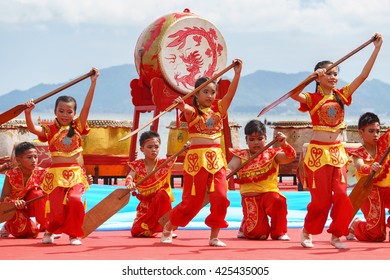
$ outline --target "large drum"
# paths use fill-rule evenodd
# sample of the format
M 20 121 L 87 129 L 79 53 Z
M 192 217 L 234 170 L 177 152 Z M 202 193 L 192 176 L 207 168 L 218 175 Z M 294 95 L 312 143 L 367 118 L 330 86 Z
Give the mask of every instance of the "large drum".
M 13 149 L 15 144 L 19 142 L 30 141 L 30 134 L 27 127 L 25 120 L 15 119 L 0 125 L 0 157 L 7 156 L 11 156 Z
M 132 122 L 128 121 L 100 120 L 88 120 L 88 124 L 91 129 L 89 133 L 83 141 L 83 151 L 84 163 L 88 173 L 100 177 L 126 177 L 129 171 L 127 163 L 129 158 L 130 140 L 122 141 L 118 141 L 131 132 Z
M 156 77 L 161 78 L 167 82 L 175 91 L 181 94 L 185 94 L 193 90 L 195 81 L 202 76 L 212 76 L 226 67 L 227 57 L 227 51 L 224 39 L 222 35 L 214 25 L 208 21 L 192 13 L 188 9 L 181 13 L 174 13 L 163 16 L 152 23 L 143 31 L 138 40 L 135 48 L 134 59 L 137 70 L 141 81 L 150 88 L 151 80 Z

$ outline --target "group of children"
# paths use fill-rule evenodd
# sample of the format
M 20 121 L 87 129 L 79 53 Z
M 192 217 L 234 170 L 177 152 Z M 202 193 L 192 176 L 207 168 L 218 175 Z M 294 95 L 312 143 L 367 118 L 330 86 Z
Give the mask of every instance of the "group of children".
M 181 202 L 172 210 L 173 196 L 169 179 L 174 160 L 164 166 L 164 160 L 158 157 L 161 140 L 157 132 L 148 131 L 141 134 L 139 142 L 144 158 L 128 163 L 131 170 L 126 179 L 126 185 L 140 201 L 131 231 L 133 237 L 153 237 L 161 232 L 161 243 L 172 243 L 177 228 L 186 226 L 199 212 L 204 205 L 205 197 L 210 201 L 210 213 L 204 222 L 211 229 L 208 245 L 222 247 L 227 245 L 219 239 L 220 228 L 228 228 L 226 216 L 229 205 L 227 194 L 227 174 L 236 170 L 235 181 L 240 187 L 243 218 L 237 237 L 258 240 L 291 240 L 287 233 L 287 200 L 278 187 L 279 165 L 289 163 L 296 158 L 296 151 L 286 140 L 286 136 L 280 132 L 275 135 L 279 148 L 267 148 L 249 162 L 250 157 L 265 147 L 267 139 L 265 125 L 257 120 L 251 120 L 245 126 L 246 149 L 229 149 L 233 157 L 228 164 L 221 148 L 223 123 L 238 86 L 242 67 L 242 60 L 236 59 L 234 69 L 234 76 L 226 94 L 217 101 L 218 84 L 205 76 L 197 80 L 195 87 L 208 83 L 195 93 L 192 104 L 185 103 L 181 97 L 175 98 L 175 105 L 182 113 L 180 119 L 187 122 L 190 139 L 183 164 L 183 177 L 184 183 Z M 339 238 L 343 236 L 369 241 L 383 241 L 386 236 L 385 208 L 389 208 L 390 160 L 379 166 L 378 159 L 389 144 L 389 132 L 379 138 L 380 121 L 374 113 L 363 114 L 359 121 L 359 132 L 363 141 L 362 147 L 350 153 L 359 176 L 375 171 L 374 187 L 362 208 L 366 220 L 353 219 L 352 205 L 347 195 L 346 168 L 348 156 L 340 140 L 340 129 L 344 128 L 344 105 L 350 106 L 353 94 L 369 75 L 382 44 L 382 37 L 378 33 L 374 35 L 374 50 L 360 74 L 352 83 L 337 90 L 338 67 L 325 71 L 333 62 L 325 61 L 316 64 L 315 71 L 309 78 L 316 78 L 315 93 L 302 93 L 303 88 L 297 88 L 291 97 L 300 103 L 300 110 L 309 112 L 313 126 L 313 134 L 304 161 L 304 183 L 309 189 L 311 197 L 300 238 L 301 245 L 306 248 L 314 247 L 311 236 L 322 233 L 330 211 L 331 223 L 327 231 L 331 234 L 330 244 L 339 250 L 348 248 Z M 91 104 L 99 70 L 94 69 L 95 73 L 91 78 L 91 86 L 79 117 L 74 119 L 76 112 L 76 101 L 70 97 L 60 97 L 55 104 L 55 123 L 51 125 L 34 126 L 30 112 L 34 107 L 33 100 L 27 102 L 26 119 L 29 130 L 38 136 L 41 141 L 48 141 L 53 165 L 46 171 L 36 166 L 36 152 L 33 146 L 17 147 L 15 151 L 16 166 L 7 172 L 0 201 L 12 201 L 19 211 L 12 220 L 7 221 L 1 232 L 2 237 L 12 234 L 16 237 L 36 237 L 39 231 L 45 231 L 42 243 L 53 243 L 55 234 L 68 234 L 72 245 L 80 245 L 84 212 L 82 197 L 88 186 L 82 160 L 81 136 L 88 133 L 87 117 Z M 27 208 L 26 201 L 44 193 L 47 197 Z M 39 227 L 33 225 L 25 226 L 30 217 L 35 215 Z M 160 218 L 168 213 L 168 222 L 160 224 Z M 150 178 L 144 179 L 149 174 L 158 170 Z

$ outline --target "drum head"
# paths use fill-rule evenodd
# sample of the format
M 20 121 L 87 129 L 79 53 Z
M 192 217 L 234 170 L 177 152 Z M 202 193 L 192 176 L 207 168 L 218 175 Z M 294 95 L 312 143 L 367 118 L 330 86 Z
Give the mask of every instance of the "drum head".
M 165 79 L 171 87 L 180 93 L 185 94 L 192 91 L 196 80 L 201 77 L 206 76 L 210 77 L 221 71 L 226 67 L 227 59 L 227 48 L 223 36 L 213 24 L 206 20 L 197 16 L 184 17 L 172 23 L 166 31 L 162 38 L 161 45 L 161 50 L 158 57 L 161 70 Z

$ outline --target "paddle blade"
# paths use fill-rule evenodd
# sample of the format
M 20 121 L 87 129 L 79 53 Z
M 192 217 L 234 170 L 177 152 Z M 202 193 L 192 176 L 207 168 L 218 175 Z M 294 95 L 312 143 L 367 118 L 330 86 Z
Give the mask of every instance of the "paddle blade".
M 12 108 L 5 112 L 0 115 L 0 125 L 1 125 L 11 120 L 19 115 L 23 112 L 27 105 L 21 104 Z
M 16 209 L 13 203 L 3 202 L 1 203 L 0 204 L 0 223 L 5 222 L 9 220 L 15 215 Z
M 359 180 L 351 192 L 349 196 L 349 198 L 352 204 L 354 211 L 354 216 L 358 212 L 360 208 L 369 195 L 372 189 L 373 185 L 372 181 L 370 177 L 371 176 L 364 176 Z
M 126 205 L 128 204 L 130 197 L 130 190 L 126 189 L 116 189 L 110 194 L 105 198 L 88 211 L 85 216 L 82 228 L 84 233 L 83 239 L 95 230 L 106 221 Z

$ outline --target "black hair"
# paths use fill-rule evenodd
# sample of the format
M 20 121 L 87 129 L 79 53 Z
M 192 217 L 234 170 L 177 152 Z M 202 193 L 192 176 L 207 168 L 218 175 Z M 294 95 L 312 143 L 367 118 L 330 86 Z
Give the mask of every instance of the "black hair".
M 14 153 L 15 153 L 15 157 L 17 157 L 21 155 L 28 150 L 33 149 L 37 150 L 34 144 L 30 142 L 21 142 L 15 146 Z
M 77 107 L 77 103 L 75 99 L 71 96 L 62 96 L 58 97 L 55 103 L 55 110 L 57 109 L 59 102 L 66 102 L 64 103 L 73 102 L 74 104 L 74 111 L 76 111 Z M 72 138 L 75 133 L 73 126 L 73 120 L 72 120 L 69 126 L 69 130 L 67 134 L 67 138 L 68 137 Z
M 245 125 L 244 132 L 246 136 L 250 135 L 254 133 L 259 133 L 265 135 L 266 135 L 266 127 L 261 121 L 257 120 L 251 120 Z
M 334 63 L 328 60 L 323 60 L 325 61 L 318 62 L 315 67 L 314 70 L 315 72 L 318 69 L 322 68 L 326 68 L 326 67 L 331 65 Z M 344 105 L 337 93 L 335 93 L 335 97 L 337 102 L 344 111 Z M 318 90 L 319 83 L 316 81 L 315 91 L 317 92 Z M 339 68 L 337 65 L 337 69 L 339 72 Z
M 368 125 L 376 123 L 380 123 L 379 117 L 375 114 L 371 112 L 367 112 L 363 114 L 362 114 L 359 119 L 358 124 L 358 129 L 361 129 Z
M 140 137 L 139 142 L 140 146 L 143 146 L 144 142 L 149 139 L 154 138 L 158 138 L 161 143 L 160 135 L 156 132 L 152 131 L 145 131 L 147 132 L 143 132 Z
M 194 84 L 195 89 L 197 88 L 207 81 L 210 80 L 210 77 L 201 77 L 196 80 L 195 85 Z M 194 94 L 193 101 L 193 106 L 198 109 L 197 110 L 200 115 L 201 115 L 205 114 L 200 110 L 199 105 L 197 99 L 197 98 Z M 212 81 L 209 83 L 215 83 L 213 84 L 217 85 L 216 81 Z

